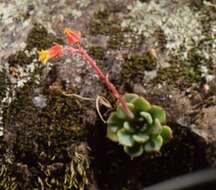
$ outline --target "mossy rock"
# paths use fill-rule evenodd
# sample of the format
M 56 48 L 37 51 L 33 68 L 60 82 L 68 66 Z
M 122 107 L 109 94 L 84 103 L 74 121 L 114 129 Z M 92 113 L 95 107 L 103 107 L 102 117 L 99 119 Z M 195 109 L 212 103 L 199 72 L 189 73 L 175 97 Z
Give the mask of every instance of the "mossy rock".
M 50 48 L 51 45 L 55 42 L 61 44 L 63 44 L 63 40 L 49 33 L 45 27 L 41 25 L 36 23 L 30 32 L 27 38 L 26 44 L 27 43 L 26 49 L 30 50 L 34 48 L 41 49 L 45 49 Z
M 90 29 L 90 33 L 94 35 L 102 34 L 103 35 L 109 36 L 108 43 L 108 48 L 115 49 L 119 48 L 124 38 L 123 32 L 120 23 L 121 22 L 117 19 L 116 18 L 115 14 L 116 10 L 112 10 L 112 8 L 109 12 L 108 10 L 102 11 L 97 11 L 91 19 L 89 27 Z
M 9 83 L 9 81 L 6 74 L 6 71 L 2 71 L 1 73 L 0 71 L 0 100 L 1 102 L 4 97 L 5 97 Z
M 37 55 L 31 55 L 29 56 L 24 52 L 28 51 L 28 52 L 36 48 L 37 50 L 50 48 L 53 44 L 54 43 L 58 43 L 63 44 L 63 40 L 54 36 L 54 35 L 48 33 L 48 32 L 45 27 L 39 24 L 34 24 L 33 28 L 31 30 L 28 35 L 26 42 L 26 46 L 24 50 L 16 52 L 16 53 L 9 56 L 8 58 L 8 62 L 10 66 L 14 66 L 19 65 L 24 66 L 28 64 L 32 63 L 33 59 L 37 58 Z
M 103 60 L 105 55 L 105 49 L 101 48 L 103 47 L 97 46 L 93 46 L 89 48 L 88 51 L 88 52 L 94 59 L 99 60 Z
M 135 83 L 140 83 L 144 79 L 145 71 L 151 71 L 155 69 L 157 65 L 156 60 L 151 54 L 150 52 L 145 52 L 147 53 L 139 54 L 134 53 L 136 54 L 129 55 L 125 57 L 125 61 L 122 66 L 121 74 L 121 80 L 123 84 L 128 84 L 131 86 Z
M 27 56 L 25 52 L 23 51 L 19 51 L 14 54 L 9 56 L 8 58 L 8 62 L 10 66 L 11 66 L 22 65 L 20 66 L 26 65 L 32 63 L 33 59 L 33 57 L 31 56 Z
M 88 133 L 88 125 L 85 119 L 85 114 L 89 111 L 90 107 L 89 103 L 72 97 L 66 97 L 61 94 L 55 94 L 44 91 L 44 96 L 46 99 L 46 106 L 42 108 L 36 106 L 33 102 L 35 96 L 34 91 L 35 88 L 42 88 L 34 83 L 34 80 L 27 83 L 17 94 L 17 98 L 11 103 L 9 107 L 4 109 L 4 120 L 3 118 L 4 128 L 5 148 L 13 155 L 14 159 L 10 165 L 7 165 L 6 158 L 2 160 L 7 170 L 0 176 L 0 180 L 4 178 L 9 179 L 0 187 L 4 187 L 5 184 L 11 181 L 19 188 L 31 189 L 44 187 L 46 189 L 72 189 L 70 188 L 81 189 L 89 185 L 92 179 L 92 175 L 89 169 L 90 165 L 89 151 L 87 143 L 86 144 Z
M 183 90 L 192 86 L 192 84 L 202 82 L 202 79 L 200 71 L 191 67 L 190 67 L 183 65 L 181 66 L 175 65 L 167 68 L 159 69 L 157 76 L 152 82 L 156 84 L 165 82 L 165 83 L 169 85 L 177 88 Z
M 89 27 L 90 29 L 91 34 L 97 35 L 98 34 L 108 35 L 112 35 L 112 33 L 117 33 L 121 31 L 120 24 L 117 20 L 115 20 L 111 13 L 113 12 L 111 11 L 105 10 L 103 11 L 99 11 L 95 13 L 91 19 Z

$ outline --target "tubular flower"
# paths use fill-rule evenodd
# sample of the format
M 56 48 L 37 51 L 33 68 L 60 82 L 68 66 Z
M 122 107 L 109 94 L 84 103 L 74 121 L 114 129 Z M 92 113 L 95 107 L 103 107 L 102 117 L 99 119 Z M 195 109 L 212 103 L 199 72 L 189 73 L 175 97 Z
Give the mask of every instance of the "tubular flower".
M 64 31 L 65 34 L 67 38 L 68 44 L 72 45 L 75 44 L 79 44 L 80 43 L 81 33 L 76 31 L 74 31 L 69 28 L 65 28 Z
M 61 45 L 57 44 L 56 44 L 50 48 L 46 50 L 42 50 L 38 51 L 39 56 L 39 60 L 43 63 L 45 63 L 50 59 L 56 57 L 60 57 L 58 56 L 62 55 L 63 51 L 63 47 Z

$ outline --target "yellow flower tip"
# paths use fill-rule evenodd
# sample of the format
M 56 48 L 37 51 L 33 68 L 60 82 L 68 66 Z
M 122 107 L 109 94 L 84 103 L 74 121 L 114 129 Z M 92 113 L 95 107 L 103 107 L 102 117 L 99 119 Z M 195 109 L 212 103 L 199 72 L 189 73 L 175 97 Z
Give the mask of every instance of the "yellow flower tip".
M 49 59 L 61 56 L 63 53 L 63 46 L 59 44 L 55 43 L 52 47 L 46 50 L 42 50 L 38 51 L 38 57 L 39 61 L 40 61 L 45 64 Z
M 45 64 L 49 59 L 49 55 L 47 50 L 40 50 L 42 51 L 38 51 L 38 53 L 39 59 L 38 57 L 39 61 L 40 61 Z

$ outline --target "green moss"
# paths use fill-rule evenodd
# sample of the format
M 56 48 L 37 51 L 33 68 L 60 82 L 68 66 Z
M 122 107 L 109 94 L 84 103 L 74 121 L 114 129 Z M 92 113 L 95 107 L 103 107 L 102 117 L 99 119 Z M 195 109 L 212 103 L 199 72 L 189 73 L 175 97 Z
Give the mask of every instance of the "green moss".
M 83 101 L 73 97 L 66 97 L 59 91 L 54 93 L 50 88 L 51 83 L 55 82 L 56 76 L 56 72 L 50 72 L 48 76 L 49 80 L 36 85 L 34 76 L 42 71 L 38 69 L 31 75 L 31 79 L 23 88 L 16 90 L 16 98 L 9 106 L 4 108 L 3 117 L 3 123 L 5 142 L 5 147 L 0 142 L 0 155 L 7 150 L 13 157 L 8 165 L 8 158 L 1 156 L 0 163 L 3 168 L 0 168 L 0 188 L 3 189 L 25 189 L 77 189 L 85 189 L 91 182 L 90 162 L 88 145 L 86 144 L 89 129 L 87 120 L 91 118 L 89 111 L 92 103 L 87 101 Z M 58 42 L 55 37 L 47 33 L 45 28 L 36 24 L 28 36 L 26 50 L 17 52 L 15 55 L 10 56 L 9 61 L 10 66 L 22 65 L 31 63 L 35 56 L 27 57 L 24 51 L 34 48 L 43 49 L 49 48 L 53 42 Z M 35 89 L 40 89 L 46 100 L 46 106 L 43 108 L 36 107 L 33 102 L 35 96 L 37 96 Z M 6 84 L 5 71 L 0 74 L 1 83 L 0 81 L 0 98 L 5 97 Z
M 108 43 L 108 48 L 116 49 L 119 48 L 120 45 L 124 38 L 123 36 L 123 32 L 120 25 L 120 21 L 117 19 L 116 18 L 115 14 L 116 10 L 109 10 L 111 11 L 106 10 L 104 11 L 99 11 L 96 13 L 94 15 L 91 19 L 89 27 L 90 29 L 91 34 L 96 35 L 100 34 L 104 35 L 109 36 Z
M 19 51 L 14 54 L 9 56 L 8 58 L 8 62 L 10 65 L 11 66 L 19 65 L 23 66 L 31 63 L 33 59 L 32 55 L 31 57 L 29 57 L 27 56 L 24 51 Z
M 0 173 L 0 189 L 7 190 L 15 190 L 17 189 L 17 185 L 15 181 L 16 178 L 14 177 L 12 177 L 12 173 L 11 172 L 7 170 L 8 166 L 9 165 L 1 164 Z
M 159 47 L 161 51 L 164 51 L 166 48 L 167 41 L 166 36 L 164 32 L 161 28 L 157 28 L 159 29 L 156 29 L 155 34 L 154 32 L 155 37 L 157 40 L 158 47 Z
M 102 71 L 106 73 L 107 72 L 108 72 L 109 65 L 107 63 L 106 65 L 106 60 L 107 58 L 105 56 L 105 49 L 99 46 L 93 46 L 89 48 L 88 51 L 91 56 L 96 60 L 97 64 Z M 100 85 L 104 85 L 99 81 L 96 81 L 100 83 Z
M 109 40 L 108 41 L 108 48 L 114 49 L 118 49 L 121 44 L 122 43 L 123 43 L 124 38 L 122 30 L 121 32 L 118 32 L 112 35 L 111 36 Z
M 55 94 L 46 92 L 47 106 L 42 109 L 36 107 L 33 103 L 34 93 L 34 89 L 40 87 L 33 82 L 29 82 L 18 92 L 17 97 L 4 112 L 4 121 L 5 136 L 9 135 L 7 142 L 8 149 L 13 152 L 15 159 L 13 165 L 18 164 L 15 162 L 20 162 L 25 164 L 29 171 L 34 176 L 38 176 L 35 178 L 27 177 L 28 179 L 23 179 L 23 184 L 27 183 L 29 188 L 32 189 L 36 187 L 40 187 L 42 182 L 46 190 L 47 189 L 63 189 L 62 186 L 66 189 L 70 189 L 69 186 L 79 189 L 79 187 L 87 185 L 86 181 L 90 181 L 88 172 L 87 172 L 89 161 L 87 145 L 85 143 L 88 133 L 88 128 L 86 128 L 85 115 L 89 108 L 89 103 L 72 97 L 66 97 L 60 94 Z M 20 180 L 20 176 L 24 177 L 24 173 L 19 174 L 11 165 L 8 169 L 13 171 L 13 175 L 7 177 L 14 177 L 19 178 L 19 185 L 22 185 L 22 180 Z M 85 151 L 77 150 L 73 143 L 83 145 Z M 85 163 L 78 163 L 73 161 L 79 155 L 80 160 L 82 157 Z M 75 177 L 70 178 L 71 174 Z M 67 182 L 65 185 L 64 183 L 67 178 Z M 79 166 L 73 166 L 74 163 Z M 73 171 L 70 170 L 74 167 Z
M 90 24 L 90 30 L 91 34 L 97 35 L 98 34 L 109 35 L 113 33 L 117 33 L 121 31 L 120 25 L 119 24 L 117 20 L 115 20 L 115 19 L 111 13 L 113 12 L 111 11 L 106 10 L 104 11 L 99 11 L 95 13 L 91 19 Z
M 23 127 L 30 130 L 28 136 L 28 140 L 27 144 L 29 145 L 29 142 L 31 142 L 34 135 L 43 135 L 41 134 L 44 130 L 44 135 L 47 135 L 47 140 L 49 139 L 51 140 L 57 138 L 62 139 L 56 144 L 67 144 L 67 140 L 76 140 L 74 139 L 84 140 L 86 135 L 86 131 L 82 124 L 82 113 L 81 109 L 87 108 L 77 99 L 61 95 L 47 94 L 47 106 L 43 110 L 39 110 L 33 103 L 32 95 L 35 85 L 31 82 L 18 92 L 18 96 L 16 100 L 10 105 L 6 112 L 7 113 L 4 118 L 4 123 L 6 127 L 10 127 L 15 119 L 17 121 L 16 123 L 21 125 L 17 129 Z M 23 138 L 21 137 L 20 146 L 24 146 L 25 142 L 21 140 Z M 63 134 L 68 135 L 67 138 L 61 138 L 61 135 L 65 135 Z M 34 147 L 30 147 L 30 151 L 31 149 Z M 20 134 L 21 136 L 25 134 Z M 32 136 L 29 134 L 32 133 Z M 37 126 L 42 125 L 44 126 Z
M 50 47 L 54 42 L 58 43 L 63 44 L 63 40 L 55 37 L 54 35 L 48 33 L 45 27 L 39 24 L 35 24 L 33 28 L 32 29 L 29 34 L 26 42 L 27 44 L 26 49 L 30 50 L 34 48 L 41 49 L 46 49 Z
M 125 63 L 123 64 L 121 74 L 121 78 L 123 82 L 129 84 L 138 83 L 142 81 L 144 77 L 144 72 L 154 70 L 156 67 L 156 61 L 154 57 L 152 56 L 150 52 L 146 52 L 148 53 L 138 54 L 132 54 L 131 56 L 127 56 L 125 59 Z
M 208 93 L 205 93 L 205 97 L 201 103 L 203 104 L 201 105 L 205 105 L 202 107 L 208 107 L 215 106 L 216 104 L 216 96 L 215 98 L 216 87 L 215 82 L 216 84 L 216 79 L 212 80 L 212 81 L 208 83 L 209 87 Z
M 88 51 L 89 53 L 94 59 L 99 60 L 103 60 L 105 55 L 105 51 L 102 47 L 98 46 L 93 46 L 89 48 Z
M 214 64 L 212 60 L 211 56 L 208 51 L 211 51 L 208 49 L 212 49 L 212 45 L 214 38 L 210 37 L 206 37 L 197 42 L 197 45 L 190 49 L 188 52 L 187 56 L 188 56 L 186 61 L 184 62 L 178 59 L 178 57 L 173 57 L 170 63 L 171 66 L 167 68 L 161 69 L 159 71 L 155 80 L 153 80 L 157 83 L 159 83 L 166 82 L 167 84 L 175 86 L 175 87 L 183 90 L 190 87 L 194 84 L 203 85 L 201 84 L 206 83 L 206 79 L 205 76 L 211 74 L 209 75 L 214 75 L 215 71 Z M 209 54 L 209 57 L 204 55 Z M 210 83 L 209 85 L 211 86 L 210 90 L 212 87 Z M 201 86 L 200 89 L 202 88 Z
M 3 138 L 0 138 L 0 173 L 0 189 L 9 190 L 13 190 L 17 189 L 16 179 L 11 168 L 13 168 L 13 166 L 12 164 L 14 160 L 14 158 L 10 151 L 7 151 L 6 145 L 3 140 Z
M 175 87 L 183 90 L 184 89 L 191 87 L 193 83 L 198 83 L 202 82 L 202 78 L 200 70 L 198 68 L 190 66 L 191 65 L 185 65 L 182 63 L 180 64 L 171 64 L 171 66 L 167 68 L 160 69 L 157 74 L 157 76 L 153 81 L 154 84 L 162 83 L 164 82 Z
M 4 97 L 5 97 L 7 89 L 9 82 L 7 78 L 6 73 L 7 72 L 3 71 L 1 72 L 0 73 L 0 100 L 1 102 Z
M 14 54 L 10 55 L 8 59 L 8 63 L 12 66 L 20 65 L 23 66 L 29 64 L 35 59 L 37 55 L 35 55 L 27 56 L 25 52 L 26 50 L 30 51 L 34 48 L 37 48 L 38 50 L 42 49 L 46 49 L 51 47 L 54 42 L 58 43 L 63 44 L 63 42 L 61 39 L 57 38 L 53 35 L 48 33 L 46 29 L 46 28 L 41 25 L 37 24 L 35 24 L 31 31 L 30 31 L 26 41 L 26 47 L 23 51 L 19 51 Z
M 157 84 L 160 83 L 166 82 L 169 85 L 171 85 L 175 87 L 180 88 L 180 89 L 190 87 L 193 81 L 192 77 L 191 79 L 190 76 L 195 74 L 191 71 L 187 71 L 187 68 L 184 68 L 172 66 L 170 67 L 158 70 L 157 76 L 154 80 L 153 82 Z

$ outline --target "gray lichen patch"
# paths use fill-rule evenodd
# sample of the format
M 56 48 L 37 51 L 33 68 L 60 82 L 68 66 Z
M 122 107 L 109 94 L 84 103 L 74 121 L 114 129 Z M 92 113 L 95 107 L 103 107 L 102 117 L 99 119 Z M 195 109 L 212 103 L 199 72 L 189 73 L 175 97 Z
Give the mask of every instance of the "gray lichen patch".
M 83 14 L 85 15 L 86 10 L 92 3 L 88 0 L 82 0 L 71 3 L 71 1 L 67 0 L 54 1 L 50 0 L 45 1 L 43 0 L 32 1 L 30 0 L 11 0 L 10 2 L 6 1 L 1 1 L 0 6 L 0 29 L 1 35 L 0 44 L 0 57 L 9 55 L 25 48 L 26 44 L 26 40 L 28 33 L 32 27 L 32 23 L 36 23 L 35 22 L 43 24 L 49 32 L 55 35 L 59 32 L 63 32 L 64 27 L 72 27 L 71 22 L 75 23 L 76 19 L 79 19 Z
M 128 6 L 129 13 L 127 19 L 123 20 L 121 24 L 124 29 L 128 27 L 138 34 L 142 35 L 147 38 L 152 37 L 155 31 L 159 29 L 163 31 L 166 39 L 166 43 L 165 46 L 168 51 L 172 53 L 177 53 L 180 48 L 184 48 L 189 49 L 193 44 L 193 40 L 196 40 L 201 37 L 202 32 L 202 28 L 200 23 L 198 19 L 198 14 L 193 12 L 190 8 L 188 4 L 184 2 L 174 3 L 170 1 L 163 0 L 159 2 L 153 0 L 149 2 L 143 2 L 137 1 L 132 4 Z

